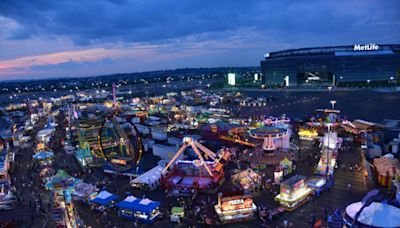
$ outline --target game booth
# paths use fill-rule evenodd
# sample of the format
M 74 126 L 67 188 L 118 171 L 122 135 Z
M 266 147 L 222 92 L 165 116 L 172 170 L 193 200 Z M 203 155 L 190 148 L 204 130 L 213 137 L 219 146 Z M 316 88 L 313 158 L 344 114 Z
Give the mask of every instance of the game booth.
M 95 198 L 99 189 L 94 185 L 82 182 L 83 183 L 78 183 L 75 187 L 74 191 L 72 191 L 71 195 L 73 200 L 78 201 L 80 201 L 87 204 L 93 199 Z
M 160 202 L 150 200 L 146 198 L 144 199 L 139 199 L 135 197 L 130 195 L 116 205 L 118 209 L 118 215 L 122 218 L 130 220 L 136 220 L 145 223 L 149 224 L 153 223 L 156 219 L 160 217 L 161 215 L 159 208 L 160 206 Z
M 114 206 L 115 200 L 119 197 L 117 196 L 112 194 L 105 190 L 100 192 L 91 200 L 90 201 L 96 211 L 102 212 L 109 208 L 111 208 Z
M 254 213 L 257 209 L 257 207 L 254 203 L 251 195 L 244 194 L 243 192 L 233 192 L 229 193 L 218 193 L 218 204 L 214 206 L 216 212 L 222 224 L 223 223 L 240 222 L 254 219 Z
M 249 168 L 245 170 L 235 174 L 231 176 L 232 183 L 245 191 L 252 191 L 260 187 L 262 179 L 262 177 L 254 171 Z
M 274 198 L 280 202 L 281 207 L 288 211 L 291 211 L 297 208 L 303 204 L 308 200 L 310 195 L 312 191 L 306 184 L 306 177 L 299 175 L 295 175 L 284 181 L 280 183 L 280 193 Z
M 316 173 L 318 175 L 322 175 L 322 176 L 326 175 L 331 176 L 333 175 L 336 164 L 337 154 L 335 153 L 322 152 L 320 159 L 317 166 Z M 327 149 L 322 149 L 325 150 Z

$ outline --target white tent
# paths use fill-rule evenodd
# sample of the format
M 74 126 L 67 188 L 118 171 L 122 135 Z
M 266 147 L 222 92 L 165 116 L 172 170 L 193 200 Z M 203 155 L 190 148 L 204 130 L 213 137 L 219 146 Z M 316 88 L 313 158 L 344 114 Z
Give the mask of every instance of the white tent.
M 144 188 L 148 190 L 153 190 L 157 188 L 160 184 L 160 180 L 162 175 L 162 172 L 164 168 L 163 166 L 158 165 L 153 168 L 139 176 L 130 182 L 133 187 Z

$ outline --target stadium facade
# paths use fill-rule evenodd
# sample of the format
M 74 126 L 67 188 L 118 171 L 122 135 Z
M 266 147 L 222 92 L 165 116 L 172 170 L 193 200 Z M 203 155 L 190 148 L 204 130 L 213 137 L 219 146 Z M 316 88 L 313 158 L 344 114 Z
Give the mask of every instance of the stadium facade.
M 362 44 L 357 44 L 350 46 L 322 47 L 295 49 L 266 53 L 261 63 L 261 71 L 263 75 L 263 80 L 266 85 L 279 86 L 283 85 L 292 86 L 327 86 L 350 83 L 364 83 L 385 82 L 397 82 L 400 77 L 400 44 L 396 45 Z

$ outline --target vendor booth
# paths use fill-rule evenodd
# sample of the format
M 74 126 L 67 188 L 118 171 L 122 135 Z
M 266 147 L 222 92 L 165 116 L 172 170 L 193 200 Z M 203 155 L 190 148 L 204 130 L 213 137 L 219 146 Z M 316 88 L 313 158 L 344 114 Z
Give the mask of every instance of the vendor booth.
M 219 218 L 222 223 L 226 223 L 244 221 L 250 220 L 254 218 L 254 213 L 257 209 L 256 205 L 253 202 L 252 196 L 250 195 L 243 194 L 243 192 L 236 192 L 232 193 L 218 193 L 218 204 L 214 206 L 216 212 Z
M 239 187 L 245 191 L 251 191 L 257 189 L 261 184 L 261 180 L 262 180 L 261 176 L 251 169 L 249 168 L 245 170 L 235 174 L 231 176 L 232 181 L 234 185 Z
M 102 212 L 109 208 L 113 207 L 114 201 L 119 197 L 117 196 L 112 194 L 107 191 L 104 190 L 99 193 L 91 200 L 90 201 L 93 205 L 95 208 L 95 210 Z
M 137 220 L 144 223 L 153 223 L 157 218 L 161 216 L 159 209 L 160 204 L 159 202 L 150 200 L 146 198 L 144 199 L 138 199 L 133 196 L 128 196 L 122 201 L 117 204 L 118 210 L 118 215 L 125 219 L 133 220 Z
M 182 207 L 172 207 L 171 211 L 171 215 L 170 218 L 172 222 L 176 222 L 180 223 L 185 214 L 184 212 L 184 208 Z
M 328 188 L 331 182 L 327 177 L 321 176 L 313 176 L 308 179 L 306 183 L 308 188 L 312 189 L 317 196 L 324 190 Z
M 53 168 L 51 166 L 45 165 L 47 166 L 42 166 L 40 171 L 39 174 L 39 175 L 41 179 L 43 184 L 49 181 L 51 177 L 52 176 L 53 176 L 55 172 Z
M 74 200 L 80 201 L 84 203 L 88 203 L 93 199 L 95 198 L 97 193 L 99 189 L 95 186 L 94 185 L 82 182 L 83 183 L 78 183 L 75 187 L 74 191 L 71 193 L 73 201 Z
M 49 165 L 51 164 L 54 157 L 54 153 L 51 151 L 41 151 L 33 155 L 33 159 L 43 165 Z
M 284 173 L 282 169 L 278 168 L 274 171 L 274 183 L 276 184 L 280 184 L 280 183 L 283 179 L 283 175 Z
M 389 187 L 392 180 L 396 175 L 396 173 L 400 173 L 400 162 L 396 159 L 388 157 L 382 157 L 380 158 L 376 158 L 373 160 L 373 164 L 375 168 L 377 173 L 378 183 L 382 186 Z
M 279 194 L 274 198 L 279 201 L 282 207 L 289 211 L 293 210 L 305 203 L 309 198 L 309 197 L 312 192 L 312 191 L 306 184 L 306 178 L 300 175 L 296 175 L 282 182 L 280 186 L 280 194 Z

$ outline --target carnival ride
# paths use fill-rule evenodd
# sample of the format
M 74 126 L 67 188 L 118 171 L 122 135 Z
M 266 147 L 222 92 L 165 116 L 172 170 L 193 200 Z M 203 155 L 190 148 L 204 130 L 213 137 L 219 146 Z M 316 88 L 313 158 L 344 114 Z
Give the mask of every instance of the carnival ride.
M 127 134 L 116 119 L 117 112 L 112 112 L 111 114 L 98 116 L 95 118 L 78 118 L 77 114 L 75 116 L 77 131 L 77 138 L 81 149 L 90 150 L 91 153 L 94 159 L 92 164 L 87 164 L 90 166 L 102 165 L 105 162 L 110 164 L 112 168 L 120 171 L 129 170 L 140 162 L 143 149 L 142 140 L 136 126 L 133 125 L 131 131 Z M 132 138 L 135 138 L 137 148 L 136 151 L 132 143 Z
M 285 128 L 278 125 L 290 122 L 290 120 L 284 117 L 282 118 L 277 118 L 273 120 L 271 118 L 267 118 L 264 122 L 264 126 L 254 129 L 249 131 L 250 136 L 253 138 L 258 139 L 262 139 L 263 143 L 262 148 L 267 155 L 274 155 L 274 151 L 278 148 L 277 147 L 273 141 L 284 137 L 287 136 L 288 132 L 287 128 Z
M 121 126 L 117 120 L 115 111 L 114 113 L 107 117 L 106 117 L 98 130 L 98 143 L 99 147 L 97 151 L 100 157 L 103 157 L 109 164 L 114 169 L 118 171 L 126 171 L 131 169 L 139 164 L 141 157 L 143 149 L 142 142 L 139 132 L 134 125 L 132 130 L 135 132 L 137 150 L 133 147 L 132 140 L 133 136 L 132 132 L 127 133 Z
M 199 191 L 207 192 L 216 190 L 221 185 L 224 180 L 223 163 L 221 162 L 228 160 L 231 154 L 230 154 L 229 150 L 222 150 L 219 156 L 192 138 L 186 136 L 183 140 L 183 144 L 163 170 L 163 177 L 164 187 L 168 189 L 172 189 L 180 191 Z M 192 161 L 182 160 L 176 161 L 177 159 L 188 147 L 191 147 L 197 155 L 198 159 Z M 173 166 L 171 172 L 167 173 L 168 169 Z M 207 161 L 205 157 L 211 158 L 211 161 Z M 203 152 L 204 156 L 200 153 Z
M 228 131 L 228 135 L 223 135 L 219 136 L 220 139 L 231 142 L 240 144 L 246 146 L 253 147 L 257 146 L 254 143 L 250 142 L 245 139 L 244 140 L 245 130 L 243 127 L 236 127 L 234 128 L 233 128 Z

